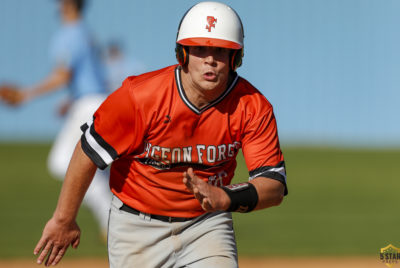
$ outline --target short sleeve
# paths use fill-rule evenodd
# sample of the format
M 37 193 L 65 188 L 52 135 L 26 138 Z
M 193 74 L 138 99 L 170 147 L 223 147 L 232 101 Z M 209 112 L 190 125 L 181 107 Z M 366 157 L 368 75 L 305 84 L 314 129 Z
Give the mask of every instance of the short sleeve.
M 65 68 L 71 69 L 75 65 L 79 58 L 79 46 L 80 48 L 79 42 L 82 42 L 78 38 L 74 37 L 71 33 L 64 31 L 55 36 L 51 44 L 50 51 L 50 57 L 52 60 L 53 64 L 57 66 L 61 65 L 67 67 Z
M 81 128 L 83 132 L 81 139 L 82 148 L 85 152 L 99 168 L 104 169 L 115 160 L 138 149 L 143 143 L 144 129 L 143 116 L 131 93 L 132 78 L 128 78 L 124 82 L 121 88 L 117 90 L 108 97 L 98 109 L 93 116 L 93 121 L 84 124 Z
M 287 194 L 286 181 L 286 173 L 283 155 L 280 148 L 276 120 L 273 111 L 272 106 L 261 109 L 259 113 L 252 115 L 252 117 L 245 129 L 244 135 L 242 139 L 242 148 L 244 156 L 250 175 L 250 180 L 259 177 L 266 177 L 278 180 L 285 185 L 285 194 Z

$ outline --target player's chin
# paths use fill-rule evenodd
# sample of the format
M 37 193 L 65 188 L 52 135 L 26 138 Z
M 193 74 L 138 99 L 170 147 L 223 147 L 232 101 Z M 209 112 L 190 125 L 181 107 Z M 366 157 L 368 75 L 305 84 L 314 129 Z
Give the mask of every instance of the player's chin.
M 212 91 L 217 89 L 221 87 L 222 85 L 222 83 L 218 80 L 220 79 L 216 79 L 211 81 L 209 80 L 203 80 L 201 84 L 202 89 L 206 91 Z

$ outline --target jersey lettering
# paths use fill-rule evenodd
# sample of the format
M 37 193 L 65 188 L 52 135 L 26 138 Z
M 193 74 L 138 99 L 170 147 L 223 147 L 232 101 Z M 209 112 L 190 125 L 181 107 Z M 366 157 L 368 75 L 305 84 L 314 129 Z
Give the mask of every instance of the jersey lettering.
M 202 160 L 203 154 L 202 150 L 203 151 L 204 151 L 206 147 L 205 145 L 197 145 L 196 148 L 197 148 L 198 158 L 198 163 L 201 164 L 203 163 L 203 158 Z
M 164 164 L 190 163 L 199 164 L 212 164 L 223 161 L 236 156 L 236 154 L 241 147 L 241 143 L 236 141 L 231 144 L 221 144 L 217 146 L 213 145 L 208 145 L 200 144 L 196 145 L 194 153 L 192 146 L 186 147 L 176 147 L 172 148 L 168 147 L 164 147 L 157 145 L 152 145 L 149 141 L 145 145 L 145 150 L 139 158 L 150 158 L 152 159 L 151 163 L 154 163 L 154 161 L 158 161 Z
M 212 145 L 210 146 L 208 146 L 207 151 L 207 159 L 209 163 L 214 163 L 216 159 L 216 147 Z

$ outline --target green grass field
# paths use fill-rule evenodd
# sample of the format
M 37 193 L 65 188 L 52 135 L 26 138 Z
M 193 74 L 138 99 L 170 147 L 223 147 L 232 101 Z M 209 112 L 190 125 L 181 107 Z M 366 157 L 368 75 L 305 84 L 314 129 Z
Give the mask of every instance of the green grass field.
M 284 149 L 288 174 L 289 195 L 285 199 L 281 206 L 247 214 L 234 214 L 239 255 L 316 256 L 377 255 L 380 249 L 390 243 L 400 248 L 400 212 L 399 207 L 400 175 L 400 150 L 312 148 L 301 148 L 289 147 Z M 50 146 L 46 144 L 0 144 L 0 194 L 1 198 L 0 207 L 0 258 L 32 257 L 33 248 L 40 237 L 43 226 L 54 210 L 61 183 L 51 178 L 46 169 L 46 159 Z M 78 219 L 82 232 L 81 244 L 78 250 L 69 250 L 68 257 L 96 256 L 106 256 L 106 247 L 99 237 L 94 220 L 86 208 L 81 208 Z M 239 157 L 238 169 L 234 181 L 246 180 L 248 176 L 243 159 Z

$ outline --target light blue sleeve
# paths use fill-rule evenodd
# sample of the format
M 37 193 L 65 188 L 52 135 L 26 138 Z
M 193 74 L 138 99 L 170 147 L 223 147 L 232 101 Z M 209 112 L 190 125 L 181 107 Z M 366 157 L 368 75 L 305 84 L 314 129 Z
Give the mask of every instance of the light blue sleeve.
M 57 66 L 62 65 L 66 67 L 71 70 L 75 67 L 80 57 L 79 54 L 81 44 L 80 43 L 79 38 L 76 37 L 76 33 L 69 29 L 61 29 L 55 36 L 52 42 L 50 50 L 50 57 L 53 63 L 53 65 Z
M 96 49 L 87 29 L 80 23 L 75 23 L 77 24 L 66 25 L 56 34 L 52 42 L 50 53 L 53 65 L 58 66 L 62 65 L 69 69 L 73 74 L 68 84 L 68 88 L 73 99 L 77 99 L 90 94 L 100 94 L 105 93 L 105 81 L 100 58 L 96 53 Z

